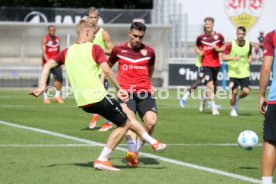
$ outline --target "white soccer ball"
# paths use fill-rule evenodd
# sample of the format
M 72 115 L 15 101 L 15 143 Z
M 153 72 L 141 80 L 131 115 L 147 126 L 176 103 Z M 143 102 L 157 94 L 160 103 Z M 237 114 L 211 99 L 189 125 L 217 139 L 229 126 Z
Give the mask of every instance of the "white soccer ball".
M 257 134 L 253 131 L 249 130 L 244 130 L 246 131 L 243 131 L 239 134 L 237 142 L 238 142 L 239 146 L 247 150 L 252 150 L 254 146 L 256 146 L 258 142 L 258 138 Z

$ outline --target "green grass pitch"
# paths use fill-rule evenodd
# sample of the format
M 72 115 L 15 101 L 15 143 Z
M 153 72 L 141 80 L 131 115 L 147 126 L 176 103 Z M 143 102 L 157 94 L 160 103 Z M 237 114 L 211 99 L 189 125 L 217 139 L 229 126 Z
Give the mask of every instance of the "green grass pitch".
M 239 179 L 162 161 L 150 156 L 141 155 L 139 168 L 127 168 L 124 160 L 125 152 L 116 149 L 111 156 L 111 162 L 122 170 L 118 172 L 95 171 L 90 163 L 96 159 L 103 147 L 97 146 L 90 146 L 82 142 L 77 141 L 10 126 L 0 124 L 0 184 L 17 183 L 29 184 L 34 183 L 90 183 L 102 183 L 106 184 L 127 183 L 154 183 L 165 184 L 169 183 L 206 184 L 228 184 L 251 183 Z M 259 180 L 260 178 L 261 146 L 257 146 L 251 151 L 246 151 L 240 148 L 236 144 L 237 137 L 242 130 L 250 129 L 258 134 L 260 144 L 262 141 L 262 128 L 263 118 L 258 111 L 258 93 L 255 89 L 248 97 L 240 101 L 238 118 L 230 118 L 229 113 L 230 109 L 228 100 L 218 100 L 217 104 L 221 105 L 220 116 L 212 116 L 209 108 L 203 113 L 198 112 L 199 100 L 188 100 L 184 109 L 179 106 L 176 90 L 169 90 L 169 97 L 165 99 L 157 99 L 158 113 L 158 123 L 153 136 L 169 145 L 164 153 L 154 153 L 148 145 L 142 147 L 142 152 L 200 166 Z M 44 105 L 41 98 L 34 98 L 27 95 L 27 90 L 0 90 L 0 121 L 51 131 L 87 140 L 104 143 L 110 132 L 99 132 L 98 129 L 92 130 L 87 129 L 91 116 L 77 107 L 73 98 L 65 99 L 65 104 L 60 105 L 53 102 L 49 105 Z M 125 141 L 122 141 L 120 147 L 125 148 Z M 103 124 L 101 119 L 97 126 L 98 128 Z

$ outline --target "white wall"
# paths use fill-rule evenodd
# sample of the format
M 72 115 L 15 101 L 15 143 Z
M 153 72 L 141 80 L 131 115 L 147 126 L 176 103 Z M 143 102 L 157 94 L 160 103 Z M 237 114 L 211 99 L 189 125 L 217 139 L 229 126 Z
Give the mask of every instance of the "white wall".
M 214 29 L 218 32 L 222 33 L 225 37 L 226 40 L 232 40 L 235 36 L 236 27 L 232 23 L 229 18 L 226 12 L 226 3 L 230 0 L 170 0 L 171 3 L 182 4 L 182 14 L 187 13 L 188 17 L 188 27 L 197 26 L 203 25 L 203 19 L 207 16 L 211 16 L 215 18 L 215 27 Z M 260 31 L 264 31 L 266 33 L 276 28 L 276 0 L 263 0 L 264 2 L 262 13 L 260 14 L 259 18 L 253 26 L 248 32 L 247 37 L 250 41 L 257 41 L 257 37 Z M 248 2 L 252 0 L 243 0 Z M 193 38 L 189 38 L 190 42 Z

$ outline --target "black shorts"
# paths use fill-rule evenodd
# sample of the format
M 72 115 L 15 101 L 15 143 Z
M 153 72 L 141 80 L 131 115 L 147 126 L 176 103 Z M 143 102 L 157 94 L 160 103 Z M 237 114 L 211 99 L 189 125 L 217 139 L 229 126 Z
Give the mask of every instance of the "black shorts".
M 276 104 L 268 104 L 267 106 L 267 110 L 265 114 L 265 117 L 263 129 L 263 140 L 268 141 L 276 142 Z
M 58 66 L 56 67 L 52 69 L 51 69 L 50 73 L 53 74 L 54 80 L 57 81 L 61 82 L 62 83 L 63 81 L 62 70 L 61 66 Z M 47 83 L 45 84 L 49 85 L 50 79 L 50 74 L 47 80 Z
M 215 85 L 217 81 L 217 76 L 220 69 L 220 67 L 202 67 L 202 68 L 199 74 L 200 74 L 200 77 L 201 75 L 204 80 L 206 84 L 207 83 L 210 81 L 213 81 Z
M 198 70 L 198 79 L 201 79 L 202 80 L 204 76 L 203 67 L 199 67 Z
M 249 88 L 250 90 L 250 82 L 249 77 L 243 78 L 238 79 L 240 78 L 231 78 L 230 76 L 229 83 L 229 88 L 231 88 L 233 90 L 238 88 L 239 85 L 241 88 L 241 89 L 245 88 Z
M 130 98 L 128 102 L 127 103 L 128 108 L 135 113 L 138 112 L 140 118 L 143 120 L 143 118 L 146 113 L 146 112 L 151 111 L 157 113 L 157 109 L 156 102 L 154 96 L 150 93 L 131 93 L 130 95 L 129 93 L 129 98 Z M 120 100 L 119 101 L 120 103 Z
M 103 100 L 97 103 L 90 106 L 86 107 L 83 108 L 84 111 L 89 113 L 98 114 L 100 115 L 111 122 L 119 126 L 123 125 L 127 120 L 127 115 L 123 112 L 122 108 L 119 103 L 115 99 L 108 95 L 103 99 Z

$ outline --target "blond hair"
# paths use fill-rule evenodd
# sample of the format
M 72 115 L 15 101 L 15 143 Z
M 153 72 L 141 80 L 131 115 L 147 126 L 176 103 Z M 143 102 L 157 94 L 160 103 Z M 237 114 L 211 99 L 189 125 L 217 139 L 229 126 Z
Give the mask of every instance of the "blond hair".
M 90 28 L 95 28 L 95 26 L 88 21 L 89 20 L 83 19 L 81 20 L 80 21 L 77 25 L 76 28 L 76 30 L 78 34 L 82 33 L 85 29 Z
M 90 7 L 87 12 L 87 16 L 89 16 L 90 13 L 95 13 L 98 17 L 99 15 L 99 11 L 94 7 Z

